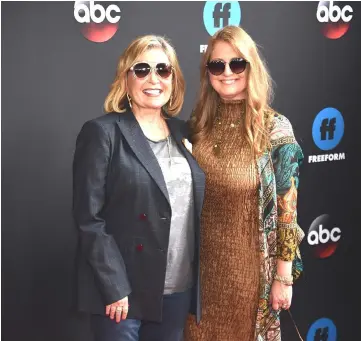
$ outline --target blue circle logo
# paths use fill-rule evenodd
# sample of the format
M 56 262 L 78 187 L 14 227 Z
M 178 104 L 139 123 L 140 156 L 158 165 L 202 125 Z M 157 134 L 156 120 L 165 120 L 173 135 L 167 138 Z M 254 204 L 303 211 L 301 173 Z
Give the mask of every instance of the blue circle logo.
M 340 142 L 343 136 L 344 132 L 344 121 L 341 113 L 337 109 L 329 107 L 320 111 L 316 117 L 313 123 L 312 129 L 312 133 L 313 139 L 318 148 L 322 150 L 330 150 L 336 147 Z
M 219 2 L 215 1 L 207 1 L 204 7 L 203 15 L 203 19 L 205 27 L 208 33 L 212 35 L 217 31 L 228 25 L 239 26 L 241 21 L 241 9 L 238 1 L 223 1 Z
M 325 318 L 321 318 L 313 323 L 309 330 L 307 334 L 307 341 L 336 341 L 337 331 L 336 333 L 336 328 L 334 324 L 331 319 Z

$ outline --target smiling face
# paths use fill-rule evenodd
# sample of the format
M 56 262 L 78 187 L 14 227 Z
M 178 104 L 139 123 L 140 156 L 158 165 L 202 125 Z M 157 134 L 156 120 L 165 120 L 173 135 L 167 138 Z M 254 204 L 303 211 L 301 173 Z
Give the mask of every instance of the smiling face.
M 160 109 L 169 101 L 172 91 L 172 82 L 173 74 L 166 78 L 159 76 L 153 68 L 150 73 L 146 77 L 142 78 L 135 76 L 133 71 L 129 71 L 127 76 L 128 88 L 128 92 L 133 103 L 131 104 L 143 109 Z M 153 48 L 146 51 L 139 56 L 133 64 L 133 65 L 140 62 L 148 63 L 152 67 L 156 67 L 157 64 L 161 63 L 170 64 L 168 57 L 161 48 Z
M 228 43 L 224 41 L 215 42 L 213 50 L 210 57 L 210 61 L 217 60 L 227 62 L 224 72 L 220 75 L 216 76 L 212 74 L 208 71 L 210 82 L 212 86 L 222 99 L 227 100 L 237 100 L 246 98 L 247 80 L 247 67 L 244 72 L 237 74 L 233 73 L 230 68 L 228 63 L 234 58 L 240 58 L 239 52 L 238 52 Z

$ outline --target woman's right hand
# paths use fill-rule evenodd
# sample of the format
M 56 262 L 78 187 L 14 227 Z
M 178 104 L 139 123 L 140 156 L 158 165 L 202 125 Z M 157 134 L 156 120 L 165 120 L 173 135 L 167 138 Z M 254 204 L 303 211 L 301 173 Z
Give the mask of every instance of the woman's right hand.
M 127 316 L 129 307 L 128 300 L 128 296 L 126 296 L 126 297 L 109 305 L 106 306 L 106 315 L 110 317 L 110 319 L 114 319 L 114 316 L 118 324 L 121 320 L 125 320 Z

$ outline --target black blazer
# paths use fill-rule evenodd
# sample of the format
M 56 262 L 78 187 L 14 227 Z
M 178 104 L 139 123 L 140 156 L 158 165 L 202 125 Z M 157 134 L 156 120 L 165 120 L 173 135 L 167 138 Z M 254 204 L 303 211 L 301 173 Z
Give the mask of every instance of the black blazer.
M 172 213 L 167 190 L 160 166 L 131 110 L 124 113 L 110 113 L 87 122 L 83 126 L 77 138 L 73 166 L 73 212 L 76 224 L 79 230 L 79 243 L 77 267 L 77 306 L 80 311 L 105 315 L 105 306 L 129 295 L 129 309 L 128 318 L 132 318 L 158 322 L 162 319 L 162 303 L 164 287 L 171 217 Z M 172 136 L 189 163 L 192 173 L 195 210 L 195 285 L 193 290 L 191 312 L 200 319 L 199 246 L 199 234 L 200 218 L 204 194 L 205 176 L 195 160 L 182 143 L 182 137 L 188 137 L 186 122 L 175 118 L 170 118 L 166 120 Z

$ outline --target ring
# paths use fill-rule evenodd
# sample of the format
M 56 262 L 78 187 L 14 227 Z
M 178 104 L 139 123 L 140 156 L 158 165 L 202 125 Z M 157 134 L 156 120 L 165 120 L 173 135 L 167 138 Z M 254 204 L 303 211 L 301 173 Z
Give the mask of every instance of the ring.
M 122 307 L 118 307 L 120 306 L 116 307 L 116 311 L 121 311 L 122 309 Z

